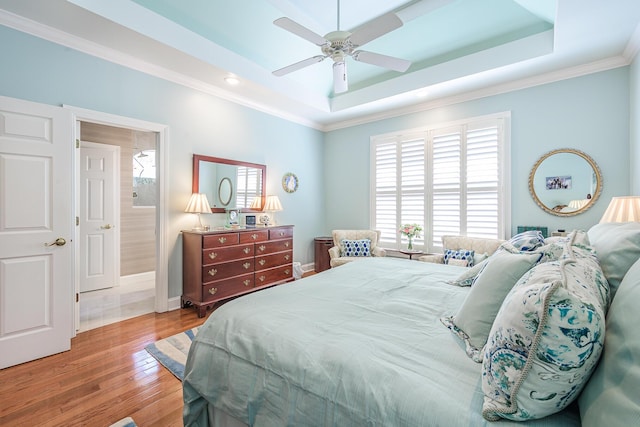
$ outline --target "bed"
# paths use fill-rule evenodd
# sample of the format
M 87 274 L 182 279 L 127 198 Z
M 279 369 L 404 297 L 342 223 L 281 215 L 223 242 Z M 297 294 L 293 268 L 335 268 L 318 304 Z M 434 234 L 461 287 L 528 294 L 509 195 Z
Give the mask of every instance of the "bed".
M 442 318 L 456 312 L 472 288 L 447 283 L 463 274 L 468 268 L 387 257 L 361 260 L 293 282 L 230 301 L 211 314 L 196 336 L 189 353 L 183 385 L 185 426 L 472 426 L 495 425 L 483 418 L 483 365 L 472 360 L 465 350 L 465 343 L 443 325 Z M 577 426 L 583 424 L 576 400 L 561 411 L 543 418 L 525 421 L 526 426 Z M 500 420 L 499 426 L 523 425 L 518 421 Z M 590 399 L 601 405 L 600 393 L 594 392 Z M 637 254 L 628 257 L 626 269 L 638 258 Z M 636 370 L 638 362 L 631 361 L 632 369 Z M 629 409 L 635 415 L 636 406 Z M 637 275 L 640 284 L 640 266 Z M 640 243 L 640 227 L 637 232 Z

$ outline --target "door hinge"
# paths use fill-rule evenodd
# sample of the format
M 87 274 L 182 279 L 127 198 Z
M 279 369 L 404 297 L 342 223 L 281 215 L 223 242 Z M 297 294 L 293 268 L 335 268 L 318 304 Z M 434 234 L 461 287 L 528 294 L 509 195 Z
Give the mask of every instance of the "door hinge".
M 75 218 L 75 225 L 78 226 L 79 226 L 79 218 L 77 215 Z
M 75 142 L 76 148 L 80 148 L 80 140 L 78 139 L 77 138 Z
M 79 293 L 76 293 L 75 297 L 76 295 L 76 303 L 80 302 L 79 301 Z

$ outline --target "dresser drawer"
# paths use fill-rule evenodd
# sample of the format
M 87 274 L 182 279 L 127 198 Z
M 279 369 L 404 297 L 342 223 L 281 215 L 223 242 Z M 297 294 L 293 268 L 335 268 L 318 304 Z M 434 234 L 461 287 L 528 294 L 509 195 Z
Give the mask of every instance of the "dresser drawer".
M 251 243 L 260 242 L 268 240 L 269 235 L 268 230 L 255 230 L 257 231 L 246 232 L 240 233 L 239 240 L 240 238 L 240 243 Z
M 254 244 L 247 244 L 228 247 L 222 247 L 207 249 L 203 250 L 203 255 L 202 264 L 206 265 L 245 258 L 250 258 L 254 256 Z
M 286 252 L 280 252 L 273 254 L 261 256 L 256 256 L 255 261 L 255 267 L 256 271 L 280 266 L 284 264 L 288 264 L 292 263 L 292 251 L 288 251 Z
M 264 255 L 283 251 L 292 250 L 293 246 L 293 242 L 292 239 L 288 239 L 284 240 L 271 241 L 262 243 L 256 245 L 255 252 L 256 255 Z
M 239 237 L 238 233 L 224 233 L 222 234 L 207 235 L 203 236 L 203 249 L 226 246 L 237 245 L 239 242 Z
M 291 238 L 293 237 L 293 228 L 289 227 L 285 227 L 281 228 L 277 228 L 271 229 L 269 231 L 269 240 L 273 240 Z
M 206 266 L 202 268 L 202 282 L 207 283 L 240 275 L 249 273 L 254 271 L 254 259 L 245 259 L 241 260 L 216 264 Z
M 258 287 L 266 285 L 275 282 L 288 280 L 292 279 L 292 275 L 293 271 L 292 264 L 288 264 L 283 266 L 265 270 L 260 271 L 255 273 L 255 286 Z
M 254 273 L 234 277 L 229 279 L 221 280 L 209 283 L 203 286 L 203 301 L 210 301 L 222 299 L 232 296 L 247 292 L 249 290 L 254 287 Z

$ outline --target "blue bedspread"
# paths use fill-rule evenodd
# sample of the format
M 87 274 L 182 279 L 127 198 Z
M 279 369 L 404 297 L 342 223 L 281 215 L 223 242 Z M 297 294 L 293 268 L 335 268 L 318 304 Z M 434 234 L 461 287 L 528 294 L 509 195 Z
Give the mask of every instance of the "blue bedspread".
M 241 297 L 224 305 L 211 314 L 193 342 L 186 365 L 184 382 L 185 426 L 209 426 L 215 408 L 252 426 L 480 426 L 487 425 L 514 426 L 580 426 L 579 418 L 574 411 L 567 411 L 548 418 L 527 423 L 504 421 L 489 424 L 482 417 L 481 365 L 468 358 L 461 343 L 439 320 L 443 315 L 454 314 L 469 289 L 445 284 L 446 280 L 457 277 L 463 268 L 386 257 L 359 260 L 307 278 Z

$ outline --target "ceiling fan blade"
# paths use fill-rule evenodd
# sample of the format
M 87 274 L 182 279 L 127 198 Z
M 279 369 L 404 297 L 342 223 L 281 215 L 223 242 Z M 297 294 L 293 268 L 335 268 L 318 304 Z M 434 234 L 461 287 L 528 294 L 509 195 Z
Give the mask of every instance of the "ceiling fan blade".
M 377 38 L 402 26 L 404 24 L 395 13 L 389 12 L 364 24 L 364 25 L 354 30 L 351 35 L 350 40 L 354 46 L 361 46 Z
M 357 51 L 352 54 L 354 60 L 378 66 L 401 72 L 405 72 L 411 64 L 411 61 L 389 56 L 366 51 Z
M 319 46 L 323 46 L 329 42 L 323 37 L 290 19 L 286 17 L 276 19 L 273 23 L 276 25 L 294 34 Z
M 319 55 L 309 58 L 290 65 L 274 71 L 271 73 L 279 77 L 285 75 L 303 68 L 316 63 L 320 62 L 327 57 L 322 55 Z
M 346 62 L 344 60 L 339 62 L 334 62 L 333 67 L 334 89 L 334 94 L 342 93 L 347 91 L 348 89 Z

